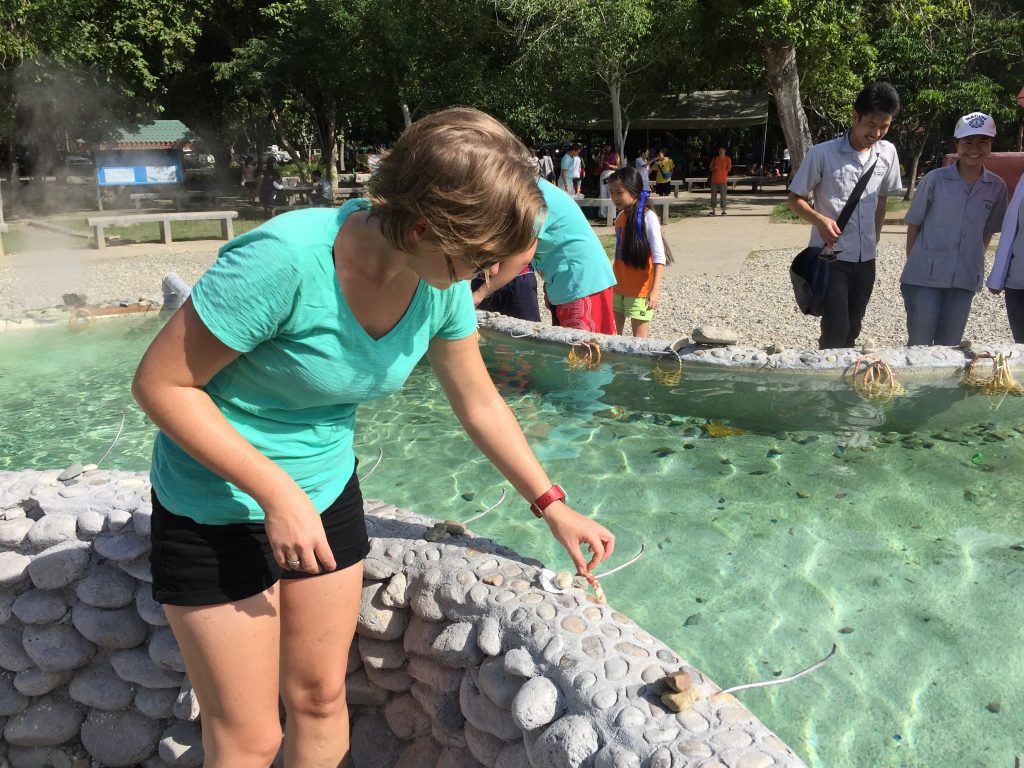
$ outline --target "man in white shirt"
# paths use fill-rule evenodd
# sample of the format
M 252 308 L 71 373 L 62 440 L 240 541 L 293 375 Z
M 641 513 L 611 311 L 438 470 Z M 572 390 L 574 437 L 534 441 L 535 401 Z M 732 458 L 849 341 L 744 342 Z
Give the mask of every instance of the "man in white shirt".
M 837 256 L 831 265 L 821 319 L 820 349 L 852 347 L 860 333 L 863 319 L 874 285 L 877 242 L 884 221 L 888 196 L 903 192 L 896 147 L 883 139 L 900 107 L 899 95 L 890 83 L 872 82 L 861 91 L 854 104 L 851 127 L 843 136 L 814 146 L 803 160 L 791 183 L 787 204 L 796 216 L 813 225 L 809 246 L 827 246 Z M 873 165 L 873 171 L 864 191 L 844 230 L 840 231 L 836 221 L 861 176 Z M 813 193 L 814 207 L 808 200 Z

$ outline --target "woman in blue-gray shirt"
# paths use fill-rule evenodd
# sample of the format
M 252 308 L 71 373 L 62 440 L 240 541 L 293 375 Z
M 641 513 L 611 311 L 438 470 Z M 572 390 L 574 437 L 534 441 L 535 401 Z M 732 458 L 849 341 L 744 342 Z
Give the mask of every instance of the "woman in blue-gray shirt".
M 994 233 L 999 231 L 1006 206 L 1006 186 L 1002 179 L 984 168 L 984 161 L 990 153 L 996 127 L 992 117 L 976 111 L 959 119 L 955 129 L 957 163 L 928 172 L 923 178 L 905 219 L 907 226 L 907 261 L 901 277 L 901 289 L 907 313 L 908 344 L 954 346 L 961 343 L 974 295 L 982 289 L 985 252 Z
M 152 575 L 154 596 L 163 604 L 200 705 L 206 766 L 267 767 L 281 748 L 279 696 L 287 712 L 285 765 L 312 768 L 348 764 L 347 657 L 357 621 L 367 540 L 352 444 L 356 406 L 399 389 L 419 359 L 426 354 L 459 419 L 475 443 L 529 503 L 584 574 L 612 552 L 614 540 L 608 529 L 567 507 L 561 487 L 552 484 L 530 449 L 514 417 L 490 379 L 480 355 L 468 278 L 479 272 L 493 274 L 502 258 L 532 248 L 545 208 L 529 153 L 500 123 L 476 110 L 453 109 L 419 120 L 404 133 L 368 183 L 371 200 L 351 201 L 338 210 L 312 209 L 285 214 L 225 245 L 188 300 L 156 338 L 139 366 L 132 392 L 159 430 L 153 457 Z M 584 543 L 593 551 L 589 563 L 580 549 Z

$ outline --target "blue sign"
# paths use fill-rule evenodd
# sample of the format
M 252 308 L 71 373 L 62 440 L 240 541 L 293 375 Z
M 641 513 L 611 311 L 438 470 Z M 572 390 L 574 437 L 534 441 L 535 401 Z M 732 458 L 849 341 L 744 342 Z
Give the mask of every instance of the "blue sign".
M 97 186 L 127 186 L 173 184 L 181 184 L 184 180 L 180 151 L 176 149 L 147 149 L 143 150 L 99 150 L 94 152 Z

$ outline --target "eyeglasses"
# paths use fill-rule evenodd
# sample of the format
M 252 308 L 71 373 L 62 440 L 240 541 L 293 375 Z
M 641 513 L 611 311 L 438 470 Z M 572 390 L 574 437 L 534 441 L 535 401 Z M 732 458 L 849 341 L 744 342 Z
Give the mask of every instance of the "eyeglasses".
M 478 262 L 477 261 L 467 260 L 470 265 L 475 270 L 479 272 L 487 272 L 494 266 L 502 261 L 502 257 L 495 257 L 493 258 Z
M 834 250 L 832 245 L 826 244 L 818 254 L 819 259 L 826 262 L 832 262 L 836 261 L 838 256 L 842 251 Z

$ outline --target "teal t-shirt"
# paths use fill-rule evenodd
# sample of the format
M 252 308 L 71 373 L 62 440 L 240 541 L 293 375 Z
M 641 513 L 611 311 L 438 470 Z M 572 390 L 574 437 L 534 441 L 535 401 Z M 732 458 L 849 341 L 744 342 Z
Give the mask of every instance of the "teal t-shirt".
M 461 339 L 476 331 L 476 316 L 468 283 L 461 282 L 441 291 L 421 281 L 403 317 L 389 333 L 374 341 L 353 317 L 338 283 L 333 260 L 333 241 L 349 213 L 371 207 L 368 200 L 352 200 L 339 209 L 311 209 L 284 214 L 222 246 L 217 260 L 192 289 L 192 300 L 199 317 L 221 342 L 242 354 L 214 376 L 204 388 L 226 420 L 258 449 L 282 467 L 301 487 L 321 513 L 341 492 L 354 470 L 353 438 L 357 405 L 399 390 L 434 338 Z M 263 521 L 263 512 L 253 498 L 197 462 L 161 432 L 154 445 L 151 479 L 158 497 L 167 509 L 206 524 Z
M 576 201 L 565 192 L 542 178 L 537 180 L 543 195 L 547 210 L 545 221 L 539 233 L 537 249 L 532 264 L 544 281 L 549 301 L 555 305 L 564 304 L 602 291 L 616 283 L 607 254 Z

